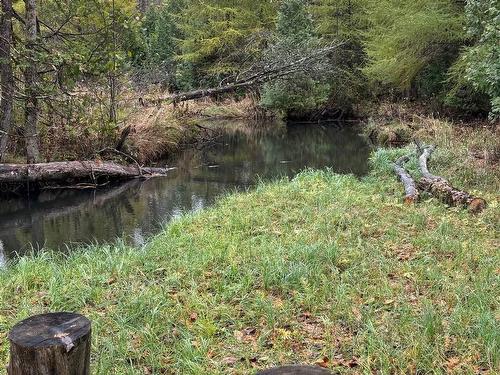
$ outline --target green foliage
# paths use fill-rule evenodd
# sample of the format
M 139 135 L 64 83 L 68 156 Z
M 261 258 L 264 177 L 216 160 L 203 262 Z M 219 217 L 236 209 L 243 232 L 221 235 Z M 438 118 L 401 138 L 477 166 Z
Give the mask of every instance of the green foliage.
M 475 41 L 475 45 L 467 49 L 465 53 L 465 60 L 467 64 L 466 76 L 473 84 L 476 89 L 488 95 L 491 101 L 491 119 L 500 118 L 500 5 L 498 0 L 468 0 L 465 8 L 467 20 L 468 32 L 471 38 Z
M 275 82 L 264 85 L 262 92 L 261 105 L 267 108 L 275 109 L 290 114 L 304 114 L 316 109 L 327 101 L 330 91 L 330 84 L 319 82 L 311 78 L 302 76 L 303 77 L 295 76 L 290 80 L 279 80 Z
M 173 87 L 177 86 L 176 77 L 176 67 L 175 60 L 177 51 L 175 39 L 179 36 L 179 31 L 174 23 L 172 10 L 174 9 L 171 2 L 161 7 L 152 7 L 148 9 L 142 21 L 140 38 L 141 44 L 139 51 L 135 51 L 134 61 L 134 65 L 140 68 L 141 83 L 145 85 L 152 83 L 159 83 Z
M 280 7 L 277 19 L 276 30 L 276 35 L 278 39 L 278 43 L 291 47 L 296 44 L 308 43 L 312 37 L 314 31 L 312 18 L 306 6 L 306 1 L 302 0 L 285 0 Z
M 175 29 L 171 15 L 167 6 L 159 9 L 151 8 L 148 11 L 142 23 L 142 28 L 143 42 L 145 46 L 144 54 L 143 58 L 147 64 L 170 64 L 175 53 L 175 46 L 174 41 L 175 33 Z
M 274 25 L 275 9 L 275 2 L 268 0 L 245 0 L 241 1 L 221 0 L 192 0 L 186 2 L 186 6 L 175 16 L 176 24 L 182 32 L 183 38 L 179 40 L 179 60 L 191 65 L 193 78 L 198 86 L 204 86 L 217 84 L 223 79 L 229 76 L 234 75 L 256 60 L 261 53 L 267 36 L 266 31 Z
M 312 77 L 302 73 L 298 73 L 291 76 L 263 85 L 261 104 L 265 107 L 277 110 L 287 114 L 304 114 L 316 109 L 328 99 L 329 88 L 328 84 Z M 313 20 L 304 0 L 285 0 L 279 10 L 273 44 L 269 48 L 267 52 L 273 60 L 280 56 L 284 62 L 291 57 L 302 56 L 319 44 L 314 34 Z
M 364 69 L 367 76 L 383 83 L 389 84 L 401 90 L 408 90 L 413 87 L 418 79 L 424 81 L 424 85 L 433 85 L 423 90 L 436 93 L 436 84 L 443 80 L 449 66 L 454 62 L 460 47 L 466 40 L 463 9 L 453 0 L 400 0 L 369 1 L 368 7 L 370 14 L 370 26 L 365 35 L 365 46 L 369 59 L 369 63 Z

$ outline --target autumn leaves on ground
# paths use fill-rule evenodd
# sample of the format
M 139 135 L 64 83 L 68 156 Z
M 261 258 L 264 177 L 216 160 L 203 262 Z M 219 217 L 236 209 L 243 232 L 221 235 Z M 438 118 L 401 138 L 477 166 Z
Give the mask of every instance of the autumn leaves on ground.
M 483 213 L 474 216 L 459 208 L 449 208 L 428 196 L 415 206 L 402 205 L 402 187 L 392 174 L 392 160 L 412 149 L 382 149 L 373 153 L 371 174 L 362 180 L 325 171 L 305 171 L 292 180 L 263 184 L 252 192 L 225 197 L 214 208 L 176 220 L 140 251 L 119 245 L 74 252 L 67 256 L 47 253 L 33 258 L 24 258 L 0 274 L 0 362 L 3 367 L 8 359 L 7 331 L 19 320 L 35 313 L 64 310 L 82 312 L 93 321 L 92 373 L 97 374 L 248 374 L 276 364 L 303 363 L 316 364 L 344 374 L 379 373 L 420 373 L 493 374 L 499 371 L 498 278 L 499 253 L 498 164 L 477 158 L 483 149 L 497 150 L 492 129 L 475 130 L 465 141 L 450 124 L 433 122 L 427 130 L 441 140 L 430 168 L 449 178 L 453 183 L 484 197 L 489 205 Z

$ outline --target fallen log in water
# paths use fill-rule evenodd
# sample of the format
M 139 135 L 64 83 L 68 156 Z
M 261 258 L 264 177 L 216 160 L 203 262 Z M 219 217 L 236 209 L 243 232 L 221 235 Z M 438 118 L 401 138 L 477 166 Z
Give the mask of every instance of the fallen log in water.
M 468 208 L 470 212 L 477 213 L 483 211 L 486 207 L 486 201 L 480 197 L 475 197 L 468 193 L 460 190 L 452 186 L 447 180 L 442 177 L 431 174 L 428 169 L 428 162 L 435 148 L 434 146 L 428 146 L 422 147 L 417 143 L 417 149 L 420 154 L 419 159 L 419 164 L 420 170 L 423 176 L 417 184 L 420 189 L 429 193 L 441 201 L 451 206 L 463 206 Z
M 407 170 L 403 167 L 404 163 L 408 162 L 410 158 L 409 156 L 404 156 L 395 161 L 394 169 L 401 182 L 403 183 L 405 191 L 404 203 L 408 204 L 412 204 L 417 202 L 419 198 L 419 194 L 418 190 L 417 185 L 412 177 Z
M 164 175 L 168 172 L 166 168 L 147 168 L 138 166 L 131 166 L 123 165 L 111 162 L 89 161 L 71 161 L 69 162 L 57 162 L 33 164 L 0 164 L 0 183 L 4 192 L 20 190 L 34 190 L 46 188 L 69 187 L 96 187 L 101 184 L 116 181 L 138 178 L 145 178 L 157 175 Z

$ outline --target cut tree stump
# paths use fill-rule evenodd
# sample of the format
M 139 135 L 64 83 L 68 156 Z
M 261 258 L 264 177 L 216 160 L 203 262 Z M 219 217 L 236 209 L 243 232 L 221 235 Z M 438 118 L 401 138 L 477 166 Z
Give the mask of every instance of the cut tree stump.
M 316 366 L 296 365 L 294 366 L 287 366 L 274 368 L 265 370 L 261 372 L 257 373 L 257 375 L 332 375 L 331 372 L 323 368 Z
M 10 362 L 7 369 L 8 375 L 90 375 L 91 326 L 91 322 L 83 316 L 75 313 L 60 312 L 34 316 L 20 322 L 12 329 L 9 335 L 10 344 Z

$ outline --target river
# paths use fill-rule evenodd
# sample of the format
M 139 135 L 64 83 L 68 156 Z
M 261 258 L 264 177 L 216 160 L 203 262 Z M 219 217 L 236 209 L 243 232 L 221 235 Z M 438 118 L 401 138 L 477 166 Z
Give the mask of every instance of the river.
M 251 188 L 260 180 L 267 181 L 282 177 L 291 177 L 306 168 L 319 169 L 329 167 L 338 173 L 351 173 L 362 177 L 368 170 L 369 146 L 354 127 L 334 123 L 277 125 L 260 128 L 239 123 L 227 125 L 227 130 L 216 140 L 201 149 L 193 148 L 182 152 L 176 159 L 169 161 L 169 166 L 176 168 L 165 177 L 153 178 L 145 181 L 135 180 L 116 186 L 94 190 L 68 190 L 46 191 L 33 198 L 18 198 L 0 201 L 0 263 L 5 263 L 9 259 L 44 248 L 68 251 L 81 245 L 110 242 L 121 238 L 132 245 L 139 246 L 145 243 L 150 236 L 159 232 L 170 220 L 188 212 L 199 210 L 212 204 L 219 197 L 227 193 Z

